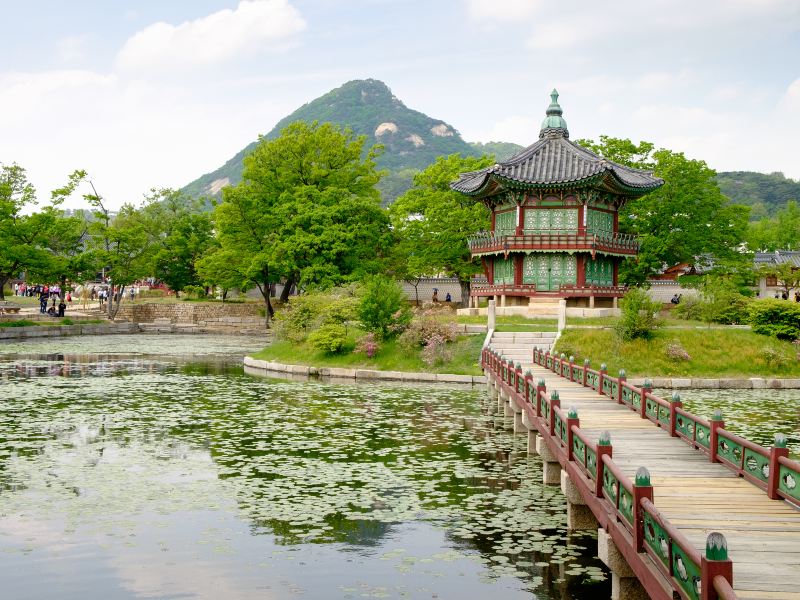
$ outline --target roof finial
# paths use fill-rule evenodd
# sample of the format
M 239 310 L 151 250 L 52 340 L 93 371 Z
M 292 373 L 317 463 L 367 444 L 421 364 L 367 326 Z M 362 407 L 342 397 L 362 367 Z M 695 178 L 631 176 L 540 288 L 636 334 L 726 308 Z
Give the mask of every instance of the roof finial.
M 563 111 L 558 102 L 559 92 L 554 88 L 551 93 L 551 102 L 546 111 L 546 117 L 542 124 L 540 132 L 540 138 L 544 137 L 546 133 L 551 132 L 554 134 L 559 134 L 569 138 L 566 121 L 562 117 Z

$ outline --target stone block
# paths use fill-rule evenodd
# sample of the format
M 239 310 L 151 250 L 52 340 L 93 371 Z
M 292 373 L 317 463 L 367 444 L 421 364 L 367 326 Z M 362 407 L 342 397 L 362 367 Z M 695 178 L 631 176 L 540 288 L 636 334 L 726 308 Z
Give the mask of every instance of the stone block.
M 711 378 L 692 378 L 692 388 L 701 389 L 714 389 L 719 388 L 720 384 L 720 380 Z
M 558 485 L 560 482 L 560 476 L 561 468 L 559 462 L 543 462 L 543 485 Z
M 403 373 L 402 381 L 419 382 L 436 382 L 436 374 L 428 373 Z
M 602 528 L 598 528 L 598 551 L 597 555 L 600 559 L 609 569 L 613 573 L 623 578 L 635 577 L 634 573 L 606 530 Z
M 558 462 L 558 458 L 554 455 L 545 441 L 541 436 L 537 436 L 536 445 L 536 450 L 537 454 L 541 457 L 543 461 L 548 462 Z M 554 483 L 560 483 L 560 479 Z
M 692 380 L 688 378 L 672 378 L 672 387 L 676 389 L 687 389 L 691 388 Z
M 781 389 L 782 383 L 780 379 L 776 378 L 769 378 L 765 380 L 765 384 L 767 388 L 772 389 Z
M 800 388 L 800 379 L 782 379 L 782 389 L 796 389 Z
M 598 527 L 598 522 L 591 510 L 587 505 L 570 503 L 568 501 L 567 508 L 567 528 L 571 531 L 580 531 L 593 530 Z
M 514 423 L 513 427 L 514 433 L 523 433 L 527 432 L 527 428 L 524 425 L 522 421 L 522 413 L 518 412 L 514 412 Z
M 355 372 L 355 379 L 363 379 L 367 380 L 378 379 L 380 378 L 380 374 L 378 371 L 366 369 L 357 369 Z
M 752 384 L 750 379 L 734 378 L 724 378 L 719 380 L 719 387 L 722 389 L 749 389 Z
M 560 476 L 560 483 L 562 492 L 570 504 L 585 505 L 585 502 L 578 488 L 571 479 L 566 471 L 562 469 Z
M 765 380 L 762 378 L 750 378 L 749 380 L 751 384 L 751 388 L 754 389 L 764 389 L 766 386 Z
M 354 379 L 356 378 L 356 372 L 354 369 L 342 368 L 334 368 L 332 367 L 327 369 L 329 377 L 334 377 Z
M 536 451 L 536 445 L 538 437 L 538 433 L 534 430 L 529 430 L 527 436 L 527 455 L 533 455 Z
M 486 384 L 487 382 L 487 377 L 485 376 L 472 376 L 472 381 L 474 385 Z
M 612 572 L 612 581 L 611 600 L 649 600 L 650 596 L 636 577 L 622 577 Z

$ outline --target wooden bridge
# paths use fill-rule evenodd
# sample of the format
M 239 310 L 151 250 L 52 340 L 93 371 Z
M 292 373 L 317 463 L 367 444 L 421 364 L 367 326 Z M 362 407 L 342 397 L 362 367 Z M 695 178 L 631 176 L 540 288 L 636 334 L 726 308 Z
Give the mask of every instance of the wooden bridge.
M 773 448 L 764 448 L 726 430 L 719 412 L 708 421 L 683 409 L 678 394 L 667 400 L 652 394 L 651 386 L 635 387 L 627 382 L 623 371 L 618 377 L 610 377 L 603 366 L 599 371 L 537 348 L 525 366 L 504 356 L 489 345 L 482 352 L 482 364 L 499 409 L 514 417 L 514 430 L 528 432 L 529 452 L 535 446 L 544 462 L 545 483 L 560 483 L 568 501 L 568 522 L 573 529 L 598 527 L 598 554 L 612 571 L 612 598 L 641 598 L 643 589 L 652 599 L 714 600 L 747 599 L 800 599 L 800 463 L 788 458 L 785 436 L 777 436 Z

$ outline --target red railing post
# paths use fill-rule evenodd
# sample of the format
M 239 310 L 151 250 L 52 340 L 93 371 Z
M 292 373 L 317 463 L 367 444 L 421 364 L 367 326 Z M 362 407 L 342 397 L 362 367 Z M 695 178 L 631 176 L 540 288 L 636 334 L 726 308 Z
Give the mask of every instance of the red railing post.
M 653 502 L 653 488 L 651 484 L 649 470 L 645 467 L 641 467 L 636 471 L 633 489 L 633 519 L 634 523 L 633 534 L 636 552 L 644 552 L 644 510 L 641 504 L 641 499 L 646 498 Z
M 782 434 L 776 434 L 773 446 L 770 448 L 769 465 L 769 472 L 767 490 L 768 497 L 771 499 L 779 499 L 778 490 L 780 479 L 780 470 L 779 457 L 788 457 L 789 452 L 787 446 L 786 436 Z
M 718 429 L 724 428 L 724 421 L 720 410 L 716 410 L 710 422 L 710 452 L 709 456 L 711 462 L 717 462 L 718 434 Z
M 582 385 L 586 388 L 587 384 L 588 369 L 590 365 L 590 361 L 587 357 L 587 359 L 584 359 L 583 368 Z
M 603 473 L 604 465 L 602 457 L 607 454 L 611 459 L 613 452 L 610 438 L 610 434 L 608 431 L 604 431 L 600 436 L 596 448 L 596 462 L 595 485 L 595 496 L 599 498 L 603 498 Z
M 549 416 L 548 431 L 551 437 L 555 435 L 555 408 L 560 406 L 560 399 L 558 395 L 558 392 L 554 390 L 551 394 Z
M 680 396 L 676 391 L 672 395 L 670 405 L 670 427 L 669 432 L 672 437 L 677 437 L 676 426 L 677 428 L 677 408 L 682 407 L 682 402 Z
M 718 576 L 722 576 L 732 587 L 733 581 L 733 565 L 727 554 L 727 542 L 723 534 L 716 532 L 712 532 L 707 537 L 705 554 L 701 556 L 701 592 L 700 596 L 701 600 L 718 600 L 719 596 L 712 581 Z
M 535 404 L 535 410 L 537 418 L 542 417 L 540 399 L 542 395 L 546 395 L 546 387 L 544 379 L 540 378 L 537 383 L 536 389 Z
M 580 424 L 577 411 L 574 407 L 570 407 L 567 417 L 566 423 L 567 433 L 567 461 L 574 461 L 573 450 L 573 438 L 574 434 L 572 430 L 572 426 L 580 427 Z
M 616 399 L 619 404 L 623 404 L 623 400 L 622 398 L 624 383 L 627 381 L 626 372 L 624 369 L 620 369 L 618 375 L 618 382 L 617 397 Z
M 647 405 L 647 394 L 652 393 L 652 383 L 648 378 L 644 383 L 641 388 L 640 411 L 640 417 L 646 419 L 647 417 L 646 407 Z M 656 417 L 656 423 L 658 420 L 656 415 Z

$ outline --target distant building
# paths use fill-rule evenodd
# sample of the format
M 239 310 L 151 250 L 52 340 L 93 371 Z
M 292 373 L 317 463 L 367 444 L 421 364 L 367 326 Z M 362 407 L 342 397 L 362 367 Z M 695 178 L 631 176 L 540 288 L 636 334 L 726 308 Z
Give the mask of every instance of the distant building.
M 756 269 L 767 267 L 776 266 L 787 263 L 792 264 L 792 270 L 800 269 L 800 251 L 776 251 L 772 252 L 757 252 L 754 256 L 754 265 Z M 778 281 L 776 277 L 760 277 L 758 293 L 759 297 L 773 297 L 777 294 L 779 296 L 786 291 L 785 287 Z M 800 290 L 790 289 L 789 294 L 793 296 L 794 292 Z
M 492 212 L 491 230 L 468 241 L 472 255 L 481 258 L 488 284 L 474 286 L 470 295 L 474 307 L 480 297 L 494 297 L 500 307 L 533 307 L 542 302 L 556 303 L 563 298 L 570 307 L 611 307 L 625 291 L 618 283 L 618 268 L 622 259 L 638 254 L 638 242 L 634 237 L 618 232 L 618 212 L 626 202 L 659 188 L 664 182 L 649 172 L 626 167 L 608 160 L 571 141 L 558 99 L 558 94 L 554 89 L 537 142 L 505 161 L 475 172 L 465 173 L 450 187 L 485 204 Z

